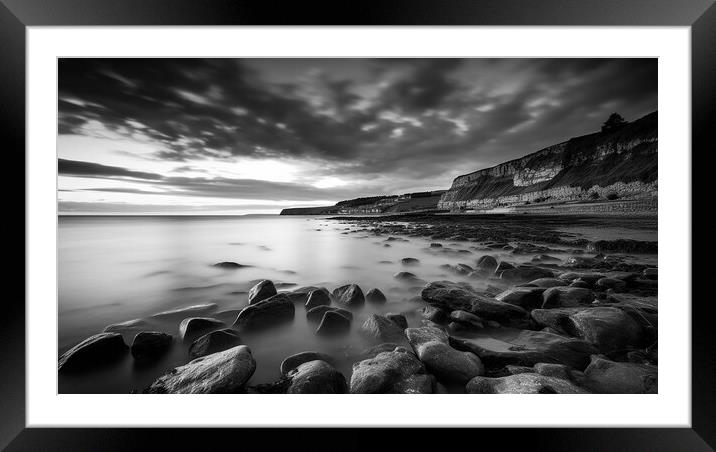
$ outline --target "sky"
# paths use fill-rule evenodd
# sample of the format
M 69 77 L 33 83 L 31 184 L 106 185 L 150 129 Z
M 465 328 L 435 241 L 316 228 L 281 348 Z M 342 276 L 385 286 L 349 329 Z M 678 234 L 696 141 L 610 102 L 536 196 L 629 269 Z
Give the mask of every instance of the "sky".
M 277 213 L 285 207 L 320 206 L 355 197 L 448 189 L 456 176 L 489 167 L 580 135 L 596 132 L 613 111 L 632 121 L 657 109 L 657 59 L 287 59 L 138 59 L 59 59 L 58 137 L 58 206 L 60 214 L 230 214 Z

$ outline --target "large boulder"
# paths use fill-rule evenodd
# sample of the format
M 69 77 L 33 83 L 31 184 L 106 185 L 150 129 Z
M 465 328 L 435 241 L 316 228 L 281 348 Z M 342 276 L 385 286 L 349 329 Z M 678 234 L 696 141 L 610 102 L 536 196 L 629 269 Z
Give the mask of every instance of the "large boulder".
M 67 351 L 59 358 L 58 365 L 58 371 L 64 372 L 87 369 L 100 364 L 106 363 L 119 358 L 125 354 L 128 348 L 123 339 L 122 335 L 118 333 L 100 333 L 84 340 Z
M 438 281 L 427 284 L 421 293 L 422 299 L 431 305 L 447 311 L 461 310 L 469 312 L 487 320 L 495 320 L 501 323 L 508 323 L 512 321 L 522 321 L 529 316 L 528 312 L 517 306 L 502 302 L 478 293 L 470 285 L 463 283 L 455 283 L 447 281 Z
M 584 384 L 596 392 L 601 393 L 647 393 L 651 394 L 658 393 L 658 368 L 647 364 L 616 362 L 598 356 L 594 356 L 591 363 L 584 371 L 586 379 Z
M 481 274 L 486 275 L 494 273 L 498 267 L 498 262 L 496 258 L 492 256 L 488 255 L 484 255 L 479 258 L 476 265 L 475 271 Z
M 301 287 L 288 292 L 284 292 L 291 300 L 292 302 L 297 303 L 305 304 L 306 303 L 311 292 L 318 290 L 325 290 L 327 293 L 327 289 L 322 287 L 308 286 L 304 286 L 306 287 Z
M 349 318 L 336 311 L 326 311 L 320 323 L 315 332 L 320 335 L 328 335 L 343 334 L 350 331 L 351 321 Z
M 621 309 L 607 306 L 597 306 L 584 308 L 558 309 L 551 313 L 546 313 L 542 310 L 532 310 L 532 317 L 540 325 L 554 328 L 572 336 L 580 338 L 594 345 L 603 353 L 608 353 L 644 345 L 645 336 L 643 327 L 631 316 Z
M 399 393 L 415 393 L 417 388 L 425 388 L 425 384 L 416 384 L 416 379 L 421 380 L 421 375 L 425 375 L 425 367 L 414 354 L 403 351 L 381 352 L 373 358 L 360 361 L 354 364 L 350 384 L 350 393 L 370 393 L 374 394 Z
M 546 288 L 542 287 L 514 287 L 495 296 L 496 300 L 513 305 L 518 306 L 526 310 L 531 310 L 542 306 L 543 300 L 542 295 Z
M 211 332 L 200 337 L 193 342 L 189 348 L 188 352 L 190 359 L 194 359 L 241 345 L 242 341 L 238 333 L 228 328 Z
M 283 360 L 280 366 L 281 374 L 285 376 L 292 370 L 307 362 L 319 360 L 324 361 L 332 365 L 334 364 L 334 359 L 330 356 L 321 352 L 311 351 L 305 351 L 290 356 Z
M 578 287 L 551 287 L 544 291 L 542 298 L 543 298 L 542 309 L 565 307 L 576 307 L 590 304 L 595 298 L 594 292 L 592 290 Z
M 320 306 L 330 306 L 331 302 L 330 294 L 326 288 L 322 288 L 320 289 L 314 290 L 309 293 L 308 298 L 305 304 L 306 311 L 315 307 Z
M 190 317 L 181 321 L 179 328 L 179 335 L 182 341 L 190 341 L 202 334 L 212 330 L 218 329 L 224 326 L 224 323 L 216 319 L 203 317 Z
M 407 328 L 408 326 L 408 322 L 406 316 L 402 314 L 388 313 L 385 316 L 386 318 L 395 324 L 403 330 Z
M 272 281 L 268 280 L 262 280 L 255 285 L 249 290 L 248 297 L 248 304 L 251 305 L 258 303 L 263 300 L 267 299 L 277 294 L 277 291 Z
M 365 294 L 365 298 L 369 303 L 376 304 L 381 304 L 386 303 L 387 299 L 383 292 L 376 288 L 373 288 Z
M 405 332 L 411 346 L 420 360 L 431 374 L 435 375 L 439 381 L 464 384 L 472 378 L 484 374 L 484 368 L 479 357 L 470 352 L 456 350 L 449 345 L 447 335 L 439 329 L 430 327 L 422 327 L 420 328 L 409 328 Z
M 375 314 L 370 314 L 361 327 L 360 332 L 365 336 L 377 341 L 386 342 L 398 342 L 404 338 L 403 329 L 387 317 Z
M 360 287 L 354 283 L 349 285 L 345 285 L 335 289 L 333 292 L 333 296 L 337 303 L 344 305 L 350 308 L 362 307 L 365 302 L 365 297 Z
M 312 308 L 306 312 L 306 316 L 308 321 L 315 322 L 320 322 L 323 318 L 324 314 L 329 311 L 333 311 L 338 313 L 342 315 L 350 320 L 353 318 L 353 314 L 348 310 L 332 306 L 327 306 L 323 305 Z
M 519 373 L 499 378 L 477 377 L 470 380 L 466 386 L 466 392 L 472 394 L 583 394 L 589 392 L 566 380 L 558 378 L 546 376 L 534 373 Z
M 255 371 L 256 363 L 249 348 L 243 344 L 227 350 L 200 357 L 183 366 L 179 367 L 160 377 L 144 391 L 148 393 L 195 394 L 240 392 Z
M 173 339 L 171 335 L 161 332 L 151 331 L 149 332 L 139 332 L 134 338 L 130 350 L 133 357 L 138 360 L 144 360 L 159 357 L 169 349 L 172 343 Z
M 500 273 L 500 279 L 515 282 L 524 282 L 534 280 L 540 278 L 550 278 L 554 277 L 554 272 L 551 270 L 535 266 L 521 265 L 514 268 L 505 270 Z
M 484 364 L 491 368 L 499 368 L 508 365 L 527 366 L 531 367 L 540 362 L 563 364 L 579 370 L 583 369 L 588 365 L 591 355 L 597 351 L 592 345 L 582 340 L 562 336 L 542 331 L 520 330 L 509 328 L 501 328 L 498 333 L 494 333 L 487 337 L 463 338 L 450 338 L 451 345 L 460 350 L 470 351 L 479 356 Z
M 289 372 L 291 383 L 287 390 L 287 394 L 346 394 L 348 389 L 345 377 L 330 364 L 322 360 L 314 360 L 302 364 L 293 370 Z
M 287 295 L 283 294 L 278 294 L 254 304 L 249 305 L 242 310 L 237 317 L 234 323 L 235 327 L 243 329 L 255 329 L 273 325 L 293 320 L 295 313 L 295 308 L 293 303 Z

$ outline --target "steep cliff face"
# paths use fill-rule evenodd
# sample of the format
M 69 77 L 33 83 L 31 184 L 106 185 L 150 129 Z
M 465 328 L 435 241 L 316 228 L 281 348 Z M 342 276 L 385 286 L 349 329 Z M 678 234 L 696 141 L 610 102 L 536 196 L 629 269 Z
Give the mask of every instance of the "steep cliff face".
M 657 113 L 654 112 L 613 132 L 601 132 L 574 138 L 502 164 L 457 177 L 448 191 L 441 197 L 438 207 L 442 209 L 462 209 L 483 208 L 539 202 L 548 199 L 560 200 L 591 199 L 608 196 L 613 193 L 618 196 L 649 196 L 657 194 Z

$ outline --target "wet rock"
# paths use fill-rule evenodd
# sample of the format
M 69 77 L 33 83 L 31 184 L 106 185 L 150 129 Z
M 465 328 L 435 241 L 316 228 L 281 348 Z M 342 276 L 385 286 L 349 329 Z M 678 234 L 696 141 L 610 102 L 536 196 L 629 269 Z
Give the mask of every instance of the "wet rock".
M 249 305 L 242 310 L 237 317 L 233 326 L 242 329 L 254 329 L 274 325 L 293 320 L 295 313 L 295 308 L 293 303 L 287 295 L 283 294 L 277 294 L 257 303 Z
M 346 333 L 350 330 L 351 320 L 347 317 L 336 311 L 326 311 L 324 314 L 320 324 L 316 330 L 316 333 L 320 335 L 333 335 Z
M 498 263 L 496 258 L 492 256 L 488 255 L 484 255 L 477 260 L 477 264 L 475 270 L 476 271 L 483 274 L 493 274 L 498 267 Z
M 369 303 L 376 304 L 381 304 L 387 301 L 386 297 L 383 292 L 376 288 L 370 290 L 365 294 L 365 298 Z
M 658 279 L 658 269 L 656 268 L 645 268 L 642 273 L 644 278 L 655 280 Z
M 420 281 L 420 279 L 414 274 L 410 272 L 399 272 L 395 274 L 394 273 L 393 277 L 398 280 L 410 282 L 415 281 Z
M 289 372 L 294 369 L 305 363 L 318 360 L 324 361 L 332 365 L 334 364 L 334 359 L 329 355 L 314 351 L 306 351 L 292 355 L 283 360 L 280 366 L 281 375 L 288 375 Z
M 283 293 L 290 298 L 293 303 L 300 303 L 305 305 L 311 292 L 318 290 L 323 290 L 327 291 L 327 289 L 321 287 L 309 286 L 298 288 L 288 292 Z
M 401 264 L 408 266 L 412 266 L 417 265 L 420 263 L 419 259 L 409 257 L 407 258 L 402 258 L 401 260 Z
M 576 307 L 590 304 L 595 298 L 594 293 L 589 289 L 574 287 L 552 287 L 544 291 L 542 309 L 565 307 Z
M 439 381 L 457 382 L 463 384 L 476 376 L 484 374 L 484 368 L 479 357 L 470 352 L 459 351 L 449 346 L 447 334 L 436 328 L 423 327 L 419 328 L 408 328 L 405 333 L 411 346 L 419 358 L 425 365 L 428 371 L 437 377 Z
M 465 311 L 460 310 L 456 310 L 451 312 L 449 316 L 450 321 L 457 323 L 462 326 L 466 328 L 473 329 L 480 329 L 484 328 L 484 326 L 481 318 L 475 315 Z
M 325 289 L 317 289 L 319 290 L 314 290 L 309 293 L 308 298 L 305 305 L 306 310 L 309 310 L 317 306 L 328 306 L 331 304 L 331 300 L 329 292 Z
M 569 287 L 582 288 L 588 289 L 592 287 L 591 285 L 584 281 L 580 279 L 577 279 L 569 284 Z
M 551 256 L 544 254 L 536 256 L 532 257 L 532 262 L 539 263 L 556 263 L 561 262 L 561 259 Z
M 58 365 L 58 371 L 65 372 L 85 369 L 114 360 L 124 355 L 128 348 L 123 339 L 121 334 L 117 333 L 100 333 L 84 340 L 67 351 L 59 358 Z
M 221 262 L 213 264 L 212 266 L 215 267 L 223 269 L 237 269 L 241 268 L 250 267 L 250 266 L 239 264 L 235 262 L 225 261 L 226 262 Z
M 487 320 L 496 320 L 500 322 L 520 321 L 528 317 L 528 312 L 519 307 L 490 298 L 476 292 L 470 285 L 462 283 L 455 283 L 448 281 L 438 281 L 427 284 L 421 292 L 421 296 L 428 304 L 447 311 L 462 310 L 469 312 Z
M 277 294 L 277 291 L 272 281 L 268 280 L 262 280 L 250 289 L 248 295 L 248 301 L 249 305 L 256 304 Z
M 439 243 L 435 243 L 434 241 L 434 243 L 430 243 L 429 247 L 432 248 L 442 248 L 443 245 Z
M 150 332 L 140 332 L 135 336 L 130 349 L 132 356 L 137 360 L 145 360 L 158 357 L 164 353 L 170 348 L 173 339 L 171 335 L 160 332 L 152 331 Z
M 654 241 L 644 241 L 629 239 L 619 239 L 615 240 L 601 240 L 593 242 L 587 246 L 587 251 L 593 252 L 606 253 L 612 252 L 615 253 L 629 253 L 654 254 L 658 252 L 658 242 Z
M 486 366 L 499 368 L 508 365 L 533 366 L 539 362 L 563 364 L 579 370 L 584 369 L 589 363 L 590 355 L 596 352 L 595 347 L 585 341 L 540 331 L 506 329 L 501 330 L 500 336 L 484 338 L 450 338 L 450 344 L 456 349 L 471 351 L 480 357 Z
M 534 371 L 541 375 L 550 377 L 559 378 L 567 380 L 571 380 L 572 376 L 570 368 L 567 366 L 562 364 L 548 363 L 537 363 L 534 367 Z
M 208 355 L 195 359 L 184 366 L 178 367 L 157 379 L 145 392 L 150 393 L 189 394 L 204 393 L 227 393 L 240 392 L 255 371 L 256 363 L 249 348 L 243 344 L 227 350 Z
M 592 257 L 580 256 L 571 257 L 564 263 L 564 267 L 581 268 L 592 268 L 596 266 L 599 262 L 599 260 Z
M 321 360 L 314 360 L 300 365 L 295 369 L 290 372 L 291 383 L 287 391 L 288 394 L 344 394 L 348 392 L 347 384 L 344 376 L 331 365 L 325 361 Z
M 379 394 L 394 393 L 407 393 L 416 387 L 415 382 L 417 376 L 426 374 L 425 367 L 417 357 L 411 353 L 397 351 L 380 353 L 373 358 L 354 363 L 350 384 L 350 393 L 375 393 Z
M 540 375 L 535 373 L 520 373 L 499 378 L 477 377 L 470 380 L 466 386 L 466 392 L 470 394 L 584 394 L 589 392 L 563 379 Z
M 322 319 L 324 314 L 329 311 L 333 311 L 338 313 L 351 320 L 353 319 L 353 315 L 350 311 L 341 308 L 328 306 L 323 305 L 315 307 L 307 311 L 306 316 L 309 321 L 320 322 Z
M 425 306 L 422 311 L 422 317 L 433 322 L 440 323 L 444 322 L 447 318 L 447 315 L 444 310 L 437 308 L 433 306 Z
M 500 273 L 500 279 L 511 281 L 529 281 L 540 278 L 550 278 L 554 277 L 554 272 L 550 270 L 539 267 L 521 265 L 515 268 L 505 270 Z
M 112 324 L 104 328 L 103 332 L 131 333 L 134 332 L 135 334 L 147 329 L 150 328 L 150 323 L 143 319 L 134 319 L 123 322 Z
M 416 374 L 400 381 L 394 385 L 393 390 L 394 392 L 404 394 L 429 394 L 436 393 L 438 384 L 434 376 L 429 374 Z
M 515 267 L 514 265 L 510 263 L 505 261 L 501 261 L 495 270 L 494 274 L 500 274 L 502 271 L 514 269 Z
M 653 394 L 658 393 L 658 369 L 654 366 L 642 364 L 615 362 L 595 355 L 591 362 L 584 372 L 586 379 L 584 384 L 591 389 L 599 393 L 618 393 Z
M 396 351 L 404 353 L 412 353 L 412 351 L 408 351 L 405 347 L 406 346 L 395 343 L 382 343 L 369 348 L 364 350 L 360 354 L 360 359 L 362 360 L 375 358 L 378 354 L 386 352 L 391 352 Z
M 386 317 L 375 314 L 371 314 L 362 325 L 360 330 L 362 334 L 373 339 L 383 341 L 400 341 L 404 338 L 403 329 Z
M 575 280 L 580 280 L 592 286 L 596 283 L 596 281 L 606 276 L 600 273 L 588 273 L 580 272 L 582 273 L 572 272 L 565 272 L 567 273 L 560 274 L 558 278 L 571 282 Z
M 595 283 L 595 287 L 599 290 L 605 291 L 611 289 L 616 292 L 622 292 L 627 288 L 627 283 L 621 279 L 604 277 L 600 279 Z
M 209 315 L 218 309 L 218 305 L 214 303 L 210 303 L 208 304 L 204 304 L 191 306 L 174 310 L 165 311 L 152 315 L 152 318 L 166 320 L 180 320 L 189 317 L 196 317 Z
M 556 278 L 539 278 L 528 283 L 529 285 L 537 287 L 546 288 L 565 286 L 569 284 L 562 279 Z
M 545 290 L 543 287 L 514 287 L 503 292 L 494 297 L 499 301 L 521 307 L 526 310 L 530 310 L 541 307 L 543 300 L 542 295 Z
M 408 327 L 408 324 L 406 316 L 401 314 L 388 313 L 386 316 L 388 319 L 399 327 L 404 330 Z
M 187 341 L 192 340 L 198 336 L 213 329 L 217 329 L 224 326 L 223 322 L 213 318 L 199 317 L 189 317 L 181 321 L 179 328 L 179 335 L 182 341 Z
M 459 275 L 467 275 L 473 272 L 475 270 L 468 265 L 460 263 L 456 265 L 444 264 L 439 267 L 440 269 L 446 270 Z
M 365 302 L 365 297 L 360 287 L 354 283 L 349 285 L 345 285 L 338 288 L 333 291 L 333 296 L 337 303 L 353 308 L 362 307 Z
M 228 328 L 208 333 L 200 337 L 193 342 L 189 348 L 188 352 L 190 359 L 194 359 L 232 348 L 238 345 L 242 345 L 242 341 L 238 333 Z

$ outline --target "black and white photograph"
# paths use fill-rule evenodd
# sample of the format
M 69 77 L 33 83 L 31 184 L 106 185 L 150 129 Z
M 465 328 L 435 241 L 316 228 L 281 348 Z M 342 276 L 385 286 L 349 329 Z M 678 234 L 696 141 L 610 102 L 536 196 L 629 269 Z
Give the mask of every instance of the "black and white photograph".
M 58 393 L 181 394 L 219 393 L 280 394 L 551 394 L 658 393 L 658 130 L 656 58 L 62 58 L 58 59 L 57 187 L 58 229 Z

